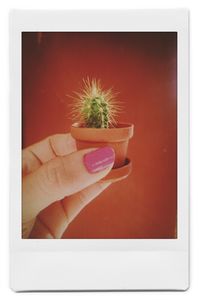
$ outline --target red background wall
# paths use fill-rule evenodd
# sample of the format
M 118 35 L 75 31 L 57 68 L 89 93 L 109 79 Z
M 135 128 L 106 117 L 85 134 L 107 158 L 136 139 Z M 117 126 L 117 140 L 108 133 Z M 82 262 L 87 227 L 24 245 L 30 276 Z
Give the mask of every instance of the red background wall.
M 27 33 L 22 34 L 23 102 L 23 148 L 55 133 L 69 132 L 71 121 L 68 116 L 69 110 L 68 104 L 71 100 L 65 96 L 80 88 L 82 79 L 88 76 L 101 79 L 105 88 L 114 87 L 115 91 L 120 91 L 118 99 L 124 102 L 124 113 L 120 115 L 119 121 L 130 122 L 135 125 L 135 134 L 130 143 L 128 156 L 133 160 L 133 170 L 130 176 L 125 180 L 114 184 L 101 195 L 88 205 L 70 225 L 64 235 L 65 238 L 176 238 L 177 206 L 177 159 L 176 155 L 177 147 L 176 141 L 177 135 L 177 96 L 176 92 L 177 82 L 177 52 L 176 33 L 55 33 Z

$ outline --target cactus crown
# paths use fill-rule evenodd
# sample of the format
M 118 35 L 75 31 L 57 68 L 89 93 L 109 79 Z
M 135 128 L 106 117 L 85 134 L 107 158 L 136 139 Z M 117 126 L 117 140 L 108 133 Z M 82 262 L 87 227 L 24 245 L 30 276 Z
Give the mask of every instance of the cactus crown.
M 83 80 L 83 87 L 81 92 L 75 92 L 76 97 L 74 97 L 74 102 L 72 112 L 72 117 L 77 120 L 81 122 L 85 127 L 94 128 L 106 128 L 115 126 L 116 123 L 115 118 L 120 110 L 119 102 L 115 99 L 116 95 L 113 93 L 112 89 L 104 90 L 102 89 L 100 80 L 86 78 L 88 79 Z

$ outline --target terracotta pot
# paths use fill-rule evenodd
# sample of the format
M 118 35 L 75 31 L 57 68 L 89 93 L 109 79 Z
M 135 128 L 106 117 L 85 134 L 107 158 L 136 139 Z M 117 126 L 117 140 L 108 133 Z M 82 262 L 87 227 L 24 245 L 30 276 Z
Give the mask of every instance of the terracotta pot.
M 71 133 L 73 137 L 76 141 L 77 147 L 78 150 L 88 148 L 110 146 L 114 149 L 115 153 L 115 160 L 113 168 L 114 169 L 122 167 L 126 164 L 127 153 L 129 140 L 133 135 L 133 130 L 134 126 L 132 124 L 124 123 L 118 123 L 117 127 L 111 128 L 88 128 L 84 127 L 79 123 L 74 123 L 71 127 Z

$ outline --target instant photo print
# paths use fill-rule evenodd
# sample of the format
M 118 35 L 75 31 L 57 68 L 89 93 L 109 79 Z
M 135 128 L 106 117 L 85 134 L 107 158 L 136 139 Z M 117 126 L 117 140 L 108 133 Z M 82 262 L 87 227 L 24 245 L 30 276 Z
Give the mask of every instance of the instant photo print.
M 75 11 L 11 11 L 10 16 L 10 140 L 12 152 L 10 156 L 11 177 L 10 190 L 10 287 L 15 291 L 145 290 L 186 290 L 189 286 L 189 150 L 188 47 L 188 10 L 179 10 Z

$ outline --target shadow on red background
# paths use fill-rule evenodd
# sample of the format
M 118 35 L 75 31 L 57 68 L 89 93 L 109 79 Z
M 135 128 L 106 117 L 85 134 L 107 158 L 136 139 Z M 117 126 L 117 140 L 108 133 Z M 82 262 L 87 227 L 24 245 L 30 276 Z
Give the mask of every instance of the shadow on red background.
M 130 142 L 128 156 L 133 160 L 133 170 L 130 176 L 125 180 L 114 184 L 86 207 L 70 225 L 64 235 L 65 238 L 176 238 L 177 208 L 177 82 L 177 36 L 175 32 L 151 33 L 59 33 L 41 33 L 27 32 L 22 34 L 23 102 L 23 148 L 48 136 L 57 133 L 68 132 L 71 124 L 68 114 L 69 112 L 68 104 L 70 100 L 66 95 L 80 88 L 83 78 L 88 76 L 101 79 L 105 89 L 113 86 L 115 91 L 120 91 L 118 99 L 124 101 L 124 113 L 120 115 L 119 121 L 133 123 L 135 127 L 134 137 Z

